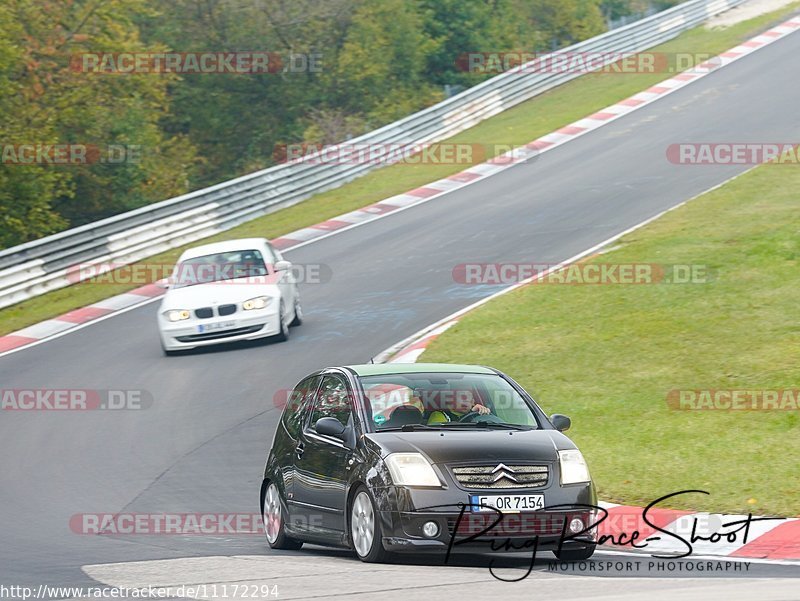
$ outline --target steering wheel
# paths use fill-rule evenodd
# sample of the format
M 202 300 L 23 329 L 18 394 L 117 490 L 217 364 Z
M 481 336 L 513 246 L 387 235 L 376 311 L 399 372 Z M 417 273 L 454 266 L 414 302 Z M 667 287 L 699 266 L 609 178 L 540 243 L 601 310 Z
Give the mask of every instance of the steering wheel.
M 502 423 L 502 420 L 496 416 L 491 414 L 482 414 L 476 411 L 470 411 L 470 412 L 461 417 L 457 422 L 470 423 L 487 422 L 498 423 Z

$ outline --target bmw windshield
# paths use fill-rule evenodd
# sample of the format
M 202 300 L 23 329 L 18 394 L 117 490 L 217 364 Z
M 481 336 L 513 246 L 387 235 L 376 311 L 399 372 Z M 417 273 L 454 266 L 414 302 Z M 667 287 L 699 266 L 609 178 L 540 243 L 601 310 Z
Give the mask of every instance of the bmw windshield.
M 375 431 L 399 429 L 409 430 L 434 428 L 487 427 L 526 429 L 538 428 L 539 424 L 533 411 L 526 401 L 508 381 L 495 374 L 443 373 L 411 373 L 407 374 L 391 374 L 360 377 L 365 392 L 367 411 Z
M 231 252 L 224 252 L 187 259 L 178 264 L 172 276 L 172 287 L 179 288 L 201 284 L 233 280 L 241 278 L 258 278 L 267 276 L 269 272 L 261 253 L 257 250 L 240 250 Z

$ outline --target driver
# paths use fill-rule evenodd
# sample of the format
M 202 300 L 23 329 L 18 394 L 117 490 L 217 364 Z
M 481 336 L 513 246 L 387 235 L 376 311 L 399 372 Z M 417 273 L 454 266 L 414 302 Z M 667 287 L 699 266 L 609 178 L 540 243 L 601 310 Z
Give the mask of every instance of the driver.
M 447 422 L 459 421 L 466 415 L 470 413 L 477 413 L 480 415 L 487 415 L 491 413 L 490 409 L 475 400 L 472 391 L 455 391 L 455 393 L 445 398 L 441 408 L 436 410 L 432 411 L 428 418 L 427 423 L 432 424 Z

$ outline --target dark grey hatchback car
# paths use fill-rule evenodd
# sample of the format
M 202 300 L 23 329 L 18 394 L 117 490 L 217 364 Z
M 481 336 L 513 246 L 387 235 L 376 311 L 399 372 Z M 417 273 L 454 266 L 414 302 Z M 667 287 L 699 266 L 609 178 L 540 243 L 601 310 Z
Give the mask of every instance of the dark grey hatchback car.
M 394 552 L 439 552 L 532 549 L 550 550 L 563 560 L 587 559 L 594 553 L 596 496 L 586 463 L 573 442 L 561 432 L 570 426 L 569 418 L 557 414 L 548 418 L 534 400 L 515 382 L 497 370 L 478 366 L 439 364 L 369 364 L 323 369 L 304 378 L 293 390 L 282 414 L 265 468 L 261 492 L 261 507 L 268 544 L 276 549 L 299 549 L 304 542 L 352 548 L 362 561 L 383 562 Z

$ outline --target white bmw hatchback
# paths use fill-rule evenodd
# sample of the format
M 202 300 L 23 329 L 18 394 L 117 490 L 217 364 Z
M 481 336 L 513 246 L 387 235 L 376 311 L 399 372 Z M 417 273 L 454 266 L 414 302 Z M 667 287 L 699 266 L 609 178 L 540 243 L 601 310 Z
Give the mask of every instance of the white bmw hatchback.
M 284 260 L 278 251 L 265 238 L 249 238 L 209 244 L 187 250 L 180 257 L 170 278 L 162 284 L 168 289 L 158 311 L 158 323 L 163 349 L 168 356 L 182 350 L 227 342 L 272 337 L 280 341 L 288 339 L 289 327 L 302 323 L 302 312 L 296 280 L 290 262 Z

